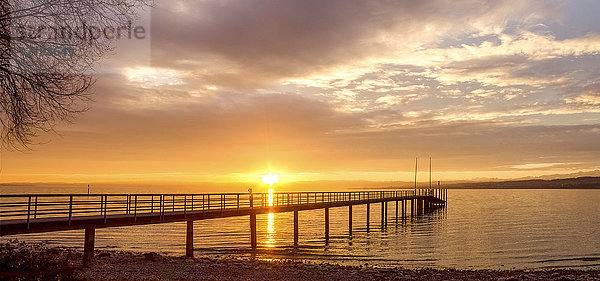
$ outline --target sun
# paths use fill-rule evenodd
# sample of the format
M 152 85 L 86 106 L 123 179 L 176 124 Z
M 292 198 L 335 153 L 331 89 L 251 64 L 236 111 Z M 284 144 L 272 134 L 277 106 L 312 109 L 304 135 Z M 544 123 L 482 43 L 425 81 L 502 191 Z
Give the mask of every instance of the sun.
M 270 172 L 266 175 L 262 175 L 263 183 L 267 185 L 274 186 L 272 185 L 279 182 L 278 175 L 274 174 L 271 173 L 273 172 Z

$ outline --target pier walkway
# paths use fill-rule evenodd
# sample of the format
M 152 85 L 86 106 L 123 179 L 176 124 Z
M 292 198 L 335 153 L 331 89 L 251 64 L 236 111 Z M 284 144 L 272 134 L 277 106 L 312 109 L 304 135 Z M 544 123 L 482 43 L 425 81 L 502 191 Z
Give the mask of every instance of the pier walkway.
M 387 218 L 387 203 L 395 202 L 396 216 L 406 217 L 410 211 L 411 216 L 423 214 L 438 206 L 446 205 L 447 189 L 418 189 L 416 190 L 380 191 L 331 192 L 256 193 L 188 194 L 50 194 L 0 195 L 0 236 L 81 229 L 85 229 L 84 248 L 84 263 L 88 264 L 93 258 L 95 229 L 100 228 L 178 222 L 187 221 L 186 255 L 193 256 L 193 225 L 196 220 L 212 219 L 239 216 L 250 216 L 250 243 L 253 250 L 257 247 L 256 226 L 256 214 L 294 212 L 294 245 L 298 246 L 298 211 L 324 209 L 325 231 L 325 239 L 329 240 L 329 208 L 349 206 L 349 233 L 352 234 L 352 206 L 367 204 L 367 226 L 370 219 L 370 205 L 380 203 L 382 212 L 382 225 Z

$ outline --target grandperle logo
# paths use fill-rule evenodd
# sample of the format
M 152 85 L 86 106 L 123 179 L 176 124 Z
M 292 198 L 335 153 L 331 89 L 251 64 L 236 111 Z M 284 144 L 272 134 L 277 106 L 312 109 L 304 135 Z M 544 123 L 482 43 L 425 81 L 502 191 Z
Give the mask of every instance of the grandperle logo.
M 64 68 L 77 67 L 80 72 L 93 75 L 98 74 L 114 74 L 121 73 L 124 65 L 151 66 L 151 26 L 152 11 L 151 7 L 138 7 L 129 15 L 111 18 L 111 14 L 98 20 L 91 17 L 87 20 L 73 18 L 69 11 L 62 11 L 66 13 L 65 22 L 60 22 L 60 18 L 55 17 L 50 20 L 46 20 L 36 17 L 29 18 L 23 17 L 11 19 L 2 26 L 9 35 L 10 56 L 9 60 L 13 70 L 17 72 L 62 72 Z M 18 8 L 26 5 L 21 2 L 26 0 L 15 1 L 8 7 Z
M 146 27 L 141 25 L 133 25 L 131 21 L 124 25 L 117 27 L 105 26 L 107 27 L 101 27 L 85 24 L 79 27 L 72 27 L 62 26 L 58 27 L 48 26 L 41 26 L 37 27 L 31 26 L 16 27 L 16 32 L 12 34 L 16 38 L 24 38 L 31 41 L 35 41 L 40 42 L 37 44 L 30 44 L 23 46 L 18 46 L 15 51 L 26 57 L 42 57 L 49 56 L 53 57 L 68 56 L 73 57 L 76 51 L 74 46 L 69 46 L 69 43 L 87 41 L 90 45 L 96 40 L 144 40 L 148 36 Z

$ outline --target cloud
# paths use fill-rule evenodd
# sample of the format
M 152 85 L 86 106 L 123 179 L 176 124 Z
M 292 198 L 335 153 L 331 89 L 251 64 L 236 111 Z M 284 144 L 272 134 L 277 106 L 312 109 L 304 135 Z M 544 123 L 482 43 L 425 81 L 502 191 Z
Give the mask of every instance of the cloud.
M 177 71 L 173 70 L 165 69 L 159 69 L 147 67 L 126 67 L 123 71 L 127 79 L 131 82 L 135 83 L 144 88 L 149 87 L 172 86 L 185 84 L 182 78 L 182 74 Z
M 195 67 L 202 77 L 217 84 L 228 84 L 232 87 L 247 85 L 262 85 L 284 78 L 292 78 L 315 74 L 340 66 L 402 53 L 410 53 L 417 49 L 437 42 L 445 36 L 460 36 L 466 34 L 488 34 L 502 29 L 509 22 L 531 21 L 554 10 L 544 1 L 451 1 L 436 0 L 416 1 L 357 1 L 333 0 L 325 2 L 316 0 L 298 1 L 289 0 L 275 1 L 258 0 L 238 1 L 206 1 L 192 2 L 179 0 L 158 3 L 158 7 L 153 14 L 153 62 L 161 67 L 178 68 Z
M 433 156 L 440 170 L 475 171 L 534 169 L 582 169 L 600 167 L 599 68 L 600 32 L 574 36 L 556 36 L 548 23 L 559 17 L 560 10 L 547 1 L 462 1 L 428 0 L 423 1 L 285 0 L 205 1 L 167 0 L 158 2 L 152 17 L 152 66 L 122 64 L 120 73 L 99 76 L 93 107 L 73 124 L 58 128 L 63 138 L 55 139 L 35 156 L 7 157 L 19 171 L 63 169 L 54 173 L 111 175 L 171 174 L 193 179 L 195 175 L 251 174 L 270 163 L 298 174 L 343 175 L 350 171 L 391 174 L 399 170 L 412 171 L 412 157 Z
M 578 106 L 595 108 L 600 110 L 600 83 L 595 83 L 585 87 L 583 93 L 577 96 L 572 98 L 568 98 L 565 100 L 567 104 L 570 104 Z

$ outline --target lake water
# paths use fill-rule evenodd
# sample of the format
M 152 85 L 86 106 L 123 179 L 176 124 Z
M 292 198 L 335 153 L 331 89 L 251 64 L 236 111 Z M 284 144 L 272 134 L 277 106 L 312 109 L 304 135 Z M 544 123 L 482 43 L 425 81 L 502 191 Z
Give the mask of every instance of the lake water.
M 266 214 L 257 216 L 259 250 L 253 254 L 250 250 L 249 218 L 245 217 L 196 221 L 194 236 L 196 256 L 225 256 L 254 257 L 262 259 L 293 259 L 356 265 L 366 264 L 387 267 L 398 266 L 473 269 L 490 268 L 495 269 L 563 267 L 600 268 L 600 190 L 449 190 L 447 207 L 417 218 L 395 221 L 395 204 L 389 203 L 389 217 L 387 226 L 382 227 L 380 221 L 380 205 L 374 204 L 371 208 L 371 226 L 367 232 L 365 205 L 353 206 L 353 235 L 348 235 L 348 207 L 330 209 L 330 240 L 327 245 L 324 240 L 324 210 L 303 211 L 299 212 L 300 234 L 300 248 L 293 249 L 293 213 Z M 118 249 L 145 252 L 152 251 L 175 255 L 185 255 L 185 223 L 96 229 L 96 248 L 101 249 Z M 83 230 L 1 237 L 2 242 L 14 238 L 31 242 L 45 240 L 57 245 L 83 247 Z

